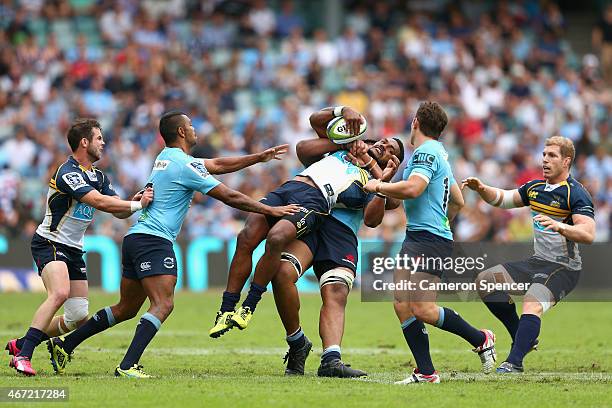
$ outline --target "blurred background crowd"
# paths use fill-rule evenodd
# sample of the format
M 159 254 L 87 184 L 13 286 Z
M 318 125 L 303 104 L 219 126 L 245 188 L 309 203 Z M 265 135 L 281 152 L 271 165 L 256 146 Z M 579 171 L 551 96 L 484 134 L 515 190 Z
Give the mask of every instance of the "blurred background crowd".
M 256 152 L 277 144 L 288 143 L 293 147 L 286 160 L 256 166 L 220 179 L 257 200 L 302 169 L 292 149 L 301 140 L 314 137 L 307 116 L 325 106 L 350 105 L 367 116 L 370 138 L 400 136 L 407 145 L 411 121 L 420 100 L 434 100 L 443 104 L 451 119 L 442 139 L 447 148 L 457 181 L 474 174 L 491 184 L 510 189 L 541 175 L 541 152 L 545 138 L 557 134 L 573 139 L 578 153 L 571 174 L 586 186 L 596 205 L 597 241 L 610 240 L 612 189 L 612 6 L 600 5 L 598 22 L 583 33 L 592 40 L 592 53 L 582 56 L 573 50 L 567 38 L 567 14 L 553 1 L 335 1 L 338 33 L 329 30 L 328 1 L 119 0 L 0 0 L 0 233 L 29 240 L 44 213 L 48 178 L 69 152 L 64 134 L 74 117 L 95 117 L 101 122 L 107 145 L 98 167 L 108 174 L 121 197 L 131 196 L 145 184 L 153 160 L 164 144 L 156 131 L 161 112 L 180 108 L 190 115 L 200 139 L 192 154 L 197 157 L 232 156 Z M 457 241 L 494 240 L 500 242 L 532 240 L 530 210 L 508 211 L 493 209 L 466 192 L 467 204 L 454 225 Z M 229 239 L 237 235 L 247 215 L 197 194 L 182 231 L 183 238 L 211 235 Z M 404 223 L 403 211 L 388 213 L 379 229 L 362 229 L 362 237 L 402 240 Z M 121 238 L 130 223 L 99 213 L 89 231 Z

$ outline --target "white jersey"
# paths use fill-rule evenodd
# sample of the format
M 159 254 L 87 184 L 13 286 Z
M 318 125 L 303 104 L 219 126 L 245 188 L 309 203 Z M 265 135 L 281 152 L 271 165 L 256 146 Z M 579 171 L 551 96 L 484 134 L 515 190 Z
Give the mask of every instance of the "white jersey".
M 368 172 L 353 164 L 346 158 L 348 151 L 338 151 L 329 155 L 308 167 L 298 175 L 310 177 L 326 198 L 328 202 L 330 211 L 335 206 L 353 208 L 351 197 L 356 194 L 349 194 L 348 190 L 359 195 L 368 193 L 363 192 L 363 187 L 371 177 Z

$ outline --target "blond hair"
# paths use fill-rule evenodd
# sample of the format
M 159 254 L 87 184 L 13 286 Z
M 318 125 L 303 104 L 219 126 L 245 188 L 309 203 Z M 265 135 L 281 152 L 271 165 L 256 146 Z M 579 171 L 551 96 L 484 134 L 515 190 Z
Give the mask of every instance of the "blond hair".
M 561 136 L 553 136 L 545 140 L 545 146 L 559 146 L 562 157 L 569 157 L 571 160 L 569 166 L 570 168 L 575 158 L 575 148 L 573 142 L 568 138 Z

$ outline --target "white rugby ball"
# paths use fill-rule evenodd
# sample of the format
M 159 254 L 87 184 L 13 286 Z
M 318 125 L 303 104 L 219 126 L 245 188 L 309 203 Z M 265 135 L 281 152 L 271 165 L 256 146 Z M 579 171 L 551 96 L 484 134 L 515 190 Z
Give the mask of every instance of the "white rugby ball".
M 364 136 L 367 129 L 367 123 L 364 117 L 362 116 L 363 121 L 360 126 L 359 135 L 352 135 L 347 127 L 345 119 L 342 117 L 337 117 L 333 119 L 328 123 L 326 131 L 328 138 L 333 142 L 337 144 L 343 144 L 352 142 L 360 139 Z

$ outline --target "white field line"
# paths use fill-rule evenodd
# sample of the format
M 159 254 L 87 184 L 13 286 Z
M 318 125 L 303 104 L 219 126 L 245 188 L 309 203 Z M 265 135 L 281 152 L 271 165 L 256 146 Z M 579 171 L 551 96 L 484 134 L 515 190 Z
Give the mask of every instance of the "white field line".
M 494 383 L 510 381 L 514 382 L 533 383 L 556 384 L 561 385 L 570 381 L 579 381 L 591 383 L 612 383 L 612 375 L 608 373 L 564 372 L 537 372 L 508 375 L 499 375 L 493 374 L 487 375 L 480 373 L 452 373 L 444 372 L 440 374 L 443 385 L 447 382 L 457 382 L 474 383 L 483 382 Z M 153 381 L 165 380 L 178 378 L 200 380 L 219 380 L 223 381 L 234 380 L 252 379 L 254 375 L 216 374 L 198 373 L 194 370 L 190 370 L 189 373 L 176 372 L 170 375 L 160 375 L 153 372 L 147 372 L 154 375 Z M 402 380 L 410 374 L 407 370 L 399 370 L 392 372 L 369 372 L 368 377 L 342 380 L 340 381 L 355 381 L 378 384 L 409 387 L 412 385 L 395 385 L 394 382 Z M 45 376 L 45 380 L 52 380 L 64 381 L 71 377 L 81 377 L 89 379 L 96 379 L 107 380 L 112 378 L 118 381 L 124 380 L 113 376 L 114 365 L 112 364 L 108 367 L 99 367 L 99 374 L 84 375 L 78 372 L 71 374 L 69 367 L 65 375 L 59 376 L 55 375 L 51 372 L 49 376 Z M 298 379 L 284 377 L 281 364 L 278 375 L 257 374 L 258 379 L 269 379 L 275 381 L 311 380 L 319 382 L 336 382 L 340 380 L 333 378 L 323 378 L 317 377 L 314 371 L 307 371 L 304 377 Z M 22 377 L 14 377 L 17 381 Z
M 201 347 L 173 347 L 161 348 L 151 347 L 147 348 L 148 352 L 160 355 L 195 356 L 204 355 L 278 355 L 282 357 L 287 351 L 287 347 L 228 347 L 220 346 L 211 348 Z M 406 348 L 371 348 L 367 347 L 363 348 L 347 347 L 342 348 L 343 355 L 402 355 L 409 356 L 410 352 L 406 345 Z M 83 345 L 78 350 L 93 352 L 124 353 L 126 348 L 112 348 Z M 458 349 L 447 350 L 439 349 L 430 349 L 431 354 L 465 354 L 467 357 L 473 355 L 468 348 L 464 350 Z M 548 353 L 574 354 L 576 349 L 556 349 L 544 349 Z M 604 350 L 603 354 L 611 354 L 612 351 Z M 321 350 L 314 349 L 314 353 L 320 352 Z
M 185 356 L 194 355 L 235 354 L 268 355 L 286 354 L 287 347 L 228 347 L 223 344 L 223 339 L 216 339 L 218 346 L 210 347 L 177 347 L 159 348 L 151 347 L 146 349 L 152 352 L 165 355 L 181 355 Z M 397 348 L 377 347 L 342 347 L 343 354 L 372 355 L 388 354 L 393 355 L 409 355 L 410 351 L 405 345 Z M 160 330 L 155 337 L 201 337 L 206 331 L 187 330 Z M 105 336 L 132 338 L 134 334 L 133 329 L 127 330 L 117 330 L 109 329 L 99 336 L 101 338 Z M 465 349 L 441 349 L 431 348 L 430 352 L 436 354 L 462 354 L 471 355 L 470 350 L 467 346 Z M 108 348 L 83 345 L 78 350 L 106 352 L 126 352 L 120 348 Z M 542 345 L 542 352 L 549 353 L 575 354 L 576 348 L 546 348 Z M 0 330 L 0 338 L 7 339 L 13 338 L 18 335 L 18 331 Z M 607 355 L 612 354 L 612 349 L 598 350 L 599 354 Z M 320 352 L 316 345 L 313 352 Z

